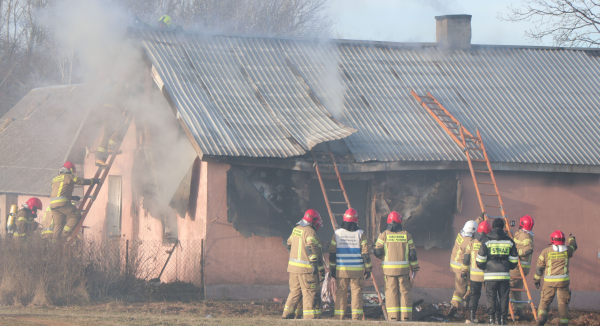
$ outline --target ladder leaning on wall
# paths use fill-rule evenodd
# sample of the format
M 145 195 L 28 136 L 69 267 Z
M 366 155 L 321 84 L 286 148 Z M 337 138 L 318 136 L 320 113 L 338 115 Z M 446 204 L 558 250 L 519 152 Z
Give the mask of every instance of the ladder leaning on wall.
M 316 152 L 312 151 L 314 161 L 314 165 L 317 175 L 323 194 L 334 232 L 338 227 L 335 216 L 332 209 L 332 205 L 346 205 L 348 209 L 351 208 L 350 200 L 347 194 L 333 153 L 330 148 L 329 144 L 326 143 L 327 148 L 327 152 Z M 323 177 L 320 170 L 320 165 L 332 165 L 336 173 L 336 177 Z M 388 317 L 386 307 L 382 300 L 381 294 L 377 285 L 374 275 L 372 277 L 373 283 L 379 299 L 385 319 L 388 320 Z M 328 192 L 342 192 L 344 197 L 345 202 L 333 202 L 329 201 Z M 335 180 L 339 183 L 339 188 L 326 188 L 323 180 L 324 178 Z M 321 158 L 321 162 L 317 159 L 317 155 Z M 336 214 L 340 216 L 344 214 Z M 365 318 L 363 313 L 363 320 Z
M 71 236 L 67 239 L 68 243 L 72 243 L 77 236 L 82 228 L 83 223 L 88 214 L 108 175 L 117 155 L 121 153 L 120 148 L 122 144 L 124 136 L 128 129 L 134 117 L 129 109 L 124 112 L 124 117 L 125 121 L 119 133 L 122 137 L 118 140 L 114 151 L 108 151 L 108 162 L 106 166 L 98 167 L 93 179 L 99 179 L 98 184 L 93 184 L 88 187 L 84 196 L 78 208 L 82 215 L 80 220 Z
M 486 220 L 490 218 L 502 218 L 506 226 L 507 233 L 512 239 L 513 236 L 504 206 L 488 156 L 478 128 L 476 130 L 476 136 L 472 135 L 431 93 L 427 92 L 427 95 L 423 96 L 418 95 L 411 90 L 412 95 L 426 110 L 450 136 L 454 141 L 462 150 L 466 156 L 481 210 L 484 215 Z M 535 319 L 537 321 L 536 309 L 531 296 L 521 263 L 519 258 L 518 267 L 521 277 L 511 277 L 511 279 L 518 279 L 523 280 L 524 289 L 517 289 L 511 288 L 510 291 L 527 292 L 528 301 L 515 301 L 511 300 L 509 306 L 511 317 L 514 322 L 514 304 L 526 303 L 530 305 Z M 492 211 L 492 215 L 488 214 Z

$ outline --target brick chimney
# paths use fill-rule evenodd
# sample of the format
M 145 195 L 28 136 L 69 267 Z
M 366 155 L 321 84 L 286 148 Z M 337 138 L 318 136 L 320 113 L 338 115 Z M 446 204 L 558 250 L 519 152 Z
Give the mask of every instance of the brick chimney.
M 471 15 L 446 15 L 444 16 L 435 16 L 436 22 L 436 41 L 443 49 L 458 50 L 470 50 L 471 42 Z

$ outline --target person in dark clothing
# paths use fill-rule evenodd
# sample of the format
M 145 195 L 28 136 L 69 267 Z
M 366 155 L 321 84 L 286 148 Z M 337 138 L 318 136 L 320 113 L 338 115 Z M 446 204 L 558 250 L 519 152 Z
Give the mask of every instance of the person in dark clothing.
M 510 271 L 518 266 L 518 254 L 515 243 L 504 231 L 505 224 L 503 219 L 495 219 L 492 224 L 492 231 L 481 239 L 482 244 L 479 250 L 476 260 L 477 267 L 484 271 L 484 279 L 485 283 L 489 318 L 490 324 L 496 323 L 503 325 L 506 323 L 508 315 L 510 286 Z M 495 298 L 499 296 L 501 312 L 499 321 L 496 320 L 496 311 Z

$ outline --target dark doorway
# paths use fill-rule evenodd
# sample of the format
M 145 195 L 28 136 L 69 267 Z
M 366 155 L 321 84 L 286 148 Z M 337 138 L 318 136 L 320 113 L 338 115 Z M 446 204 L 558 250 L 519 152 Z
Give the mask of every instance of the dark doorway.
M 333 228 L 318 179 L 311 179 L 310 184 L 309 207 L 317 210 L 320 214 L 323 220 L 323 227 L 318 231 L 318 235 L 322 242 L 323 246 L 323 251 L 326 252 L 333 236 Z M 344 185 L 348 196 L 352 206 L 359 213 L 359 226 L 362 230 L 366 230 L 368 214 L 367 205 L 367 200 L 369 181 L 363 180 L 344 180 Z M 343 215 L 347 208 L 346 204 L 334 204 L 331 209 L 336 216 L 336 220 L 339 226 L 342 221 Z M 344 202 L 343 192 L 339 192 L 328 192 L 329 202 Z M 326 189 L 339 188 L 339 183 L 335 180 L 331 180 L 323 179 Z

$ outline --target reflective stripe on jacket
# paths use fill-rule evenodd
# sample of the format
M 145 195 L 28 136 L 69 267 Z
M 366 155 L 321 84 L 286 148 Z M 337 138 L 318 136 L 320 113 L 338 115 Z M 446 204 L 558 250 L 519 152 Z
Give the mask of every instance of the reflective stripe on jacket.
M 315 230 L 310 226 L 303 226 L 297 225 L 292 232 L 286 243 L 291 247 L 287 272 L 302 274 L 312 273 L 312 268 L 311 264 L 317 264 L 319 269 L 323 269 L 321 250 L 321 245 Z
M 414 243 L 410 234 L 406 231 L 393 232 L 389 230 L 387 230 L 380 234 L 376 243 L 376 249 L 384 249 L 384 255 L 381 263 L 384 275 L 391 276 L 397 276 L 408 275 L 412 269 L 412 271 L 418 271 L 419 267 Z M 412 250 L 413 255 L 410 254 Z
M 467 248 L 473 239 L 474 238 L 468 237 L 464 237 L 459 233 L 456 238 L 454 246 L 452 252 L 450 261 L 450 265 L 452 269 L 455 273 L 461 273 L 461 269 L 463 262 L 465 254 L 468 252 Z
M 481 240 L 482 244 L 476 257 L 477 267 L 484 271 L 484 281 L 510 281 L 510 270 L 518 267 L 518 256 L 516 246 L 512 239 L 506 235 L 502 229 L 494 229 Z
M 558 287 L 566 286 L 570 284 L 569 271 L 569 262 L 575 250 L 574 246 L 568 245 L 565 251 L 559 252 L 554 250 L 553 246 L 544 249 L 538 259 L 537 266 L 536 275 L 534 275 L 534 280 L 540 280 L 542 276 L 538 273 L 543 270 L 544 281 L 551 283 Z
M 362 255 L 369 254 L 366 236 L 363 230 L 349 231 L 342 228 L 336 230 L 329 246 L 329 253 L 336 253 L 336 262 L 330 262 L 331 267 L 336 267 L 336 276 L 344 278 L 358 278 L 363 276 L 365 270 L 371 271 L 373 265 L 365 266 Z

